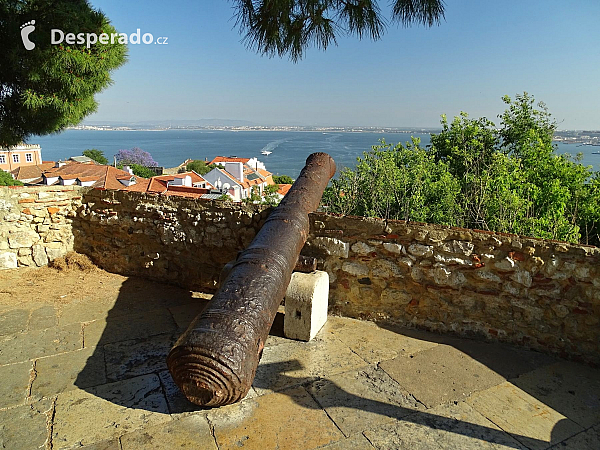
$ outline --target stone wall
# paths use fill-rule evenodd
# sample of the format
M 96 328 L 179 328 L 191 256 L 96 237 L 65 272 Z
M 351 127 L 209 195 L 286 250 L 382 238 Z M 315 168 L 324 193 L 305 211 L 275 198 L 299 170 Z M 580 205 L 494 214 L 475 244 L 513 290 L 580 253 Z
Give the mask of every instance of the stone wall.
M 0 269 L 7 269 L 25 266 L 33 267 L 46 265 L 49 261 L 61 256 L 73 249 L 73 242 L 72 221 L 81 202 L 81 195 L 86 189 L 59 186 L 59 187 L 39 187 L 34 188 L 20 187 L 0 187 Z
M 263 207 L 229 203 L 227 207 L 223 207 L 221 202 L 189 199 L 179 197 L 147 195 L 134 192 L 91 190 L 84 197 L 74 231 L 76 251 L 86 254 L 97 264 L 106 270 L 127 275 L 136 275 L 177 284 L 186 288 L 213 291 L 218 281 L 221 270 L 226 263 L 236 258 L 237 253 L 248 245 L 262 225 L 270 212 Z
M 341 315 L 366 319 L 389 321 L 430 330 L 511 342 L 600 364 L 600 249 L 592 246 L 572 245 L 560 242 L 518 237 L 512 235 L 397 221 L 312 214 L 311 237 L 302 253 L 319 257 L 323 267 L 330 275 L 330 310 Z
M 600 364 L 600 248 L 502 234 L 398 221 L 336 216 L 316 213 L 311 215 L 311 233 L 302 254 L 319 258 L 319 268 L 328 271 L 330 278 L 330 311 L 341 315 L 372 320 L 382 320 L 425 329 L 510 342 Z M 250 242 L 271 211 L 260 206 L 247 206 L 117 191 L 80 190 L 76 188 L 4 189 L 0 196 L 0 259 L 5 266 L 42 264 L 72 248 L 87 255 L 106 270 L 127 275 L 137 275 L 194 289 L 214 290 L 222 267 Z

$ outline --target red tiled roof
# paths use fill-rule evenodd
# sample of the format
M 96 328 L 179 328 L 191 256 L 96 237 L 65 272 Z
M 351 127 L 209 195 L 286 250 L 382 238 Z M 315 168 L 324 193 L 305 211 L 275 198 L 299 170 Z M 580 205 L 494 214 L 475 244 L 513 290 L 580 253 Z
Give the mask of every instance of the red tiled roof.
M 285 196 L 288 192 L 292 186 L 291 184 L 280 184 L 277 193 L 283 196 Z
M 219 163 L 232 162 L 240 162 L 244 164 L 245 164 L 251 159 L 249 158 L 228 157 L 218 156 L 213 159 L 213 160 L 208 163 L 211 164 Z
M 39 165 L 21 166 L 10 172 L 18 180 L 26 180 L 40 178 L 42 174 L 45 170 L 51 169 L 55 164 L 54 162 L 46 162 L 46 161 Z
M 97 180 L 91 187 L 105 189 L 121 190 L 127 188 L 119 180 L 121 179 L 126 180 L 131 179 L 132 175 L 127 172 L 111 166 L 85 163 L 72 162 L 60 167 L 47 170 L 43 173 L 48 177 L 60 177 L 64 180 L 78 178 L 81 180 L 83 178 L 87 181 Z M 136 183 L 144 179 L 140 177 L 135 177 Z

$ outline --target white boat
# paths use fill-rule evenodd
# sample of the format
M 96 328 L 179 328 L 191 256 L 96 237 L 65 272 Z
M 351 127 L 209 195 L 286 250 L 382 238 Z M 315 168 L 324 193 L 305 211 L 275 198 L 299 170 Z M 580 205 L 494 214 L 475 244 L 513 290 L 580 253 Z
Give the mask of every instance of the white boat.
M 262 154 L 267 156 L 269 155 L 273 152 L 272 151 L 264 150 L 260 153 L 262 153 Z

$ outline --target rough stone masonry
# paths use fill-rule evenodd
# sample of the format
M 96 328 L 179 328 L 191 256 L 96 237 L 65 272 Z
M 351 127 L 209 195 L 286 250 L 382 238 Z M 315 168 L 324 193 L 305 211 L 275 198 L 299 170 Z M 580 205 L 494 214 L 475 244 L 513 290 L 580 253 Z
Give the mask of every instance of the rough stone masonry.
M 600 248 L 491 232 L 359 217 L 342 217 L 317 213 L 311 215 L 311 233 L 302 254 L 319 258 L 319 269 L 328 271 L 330 282 L 330 312 L 356 318 L 387 321 L 437 331 L 509 342 L 600 365 Z M 52 188 L 3 188 L 0 193 L 0 268 L 41 264 L 72 248 L 91 257 L 99 266 L 109 271 L 126 275 L 136 275 L 195 289 L 214 290 L 222 267 L 250 242 L 271 211 L 262 206 L 212 202 L 125 192 L 56 187 Z

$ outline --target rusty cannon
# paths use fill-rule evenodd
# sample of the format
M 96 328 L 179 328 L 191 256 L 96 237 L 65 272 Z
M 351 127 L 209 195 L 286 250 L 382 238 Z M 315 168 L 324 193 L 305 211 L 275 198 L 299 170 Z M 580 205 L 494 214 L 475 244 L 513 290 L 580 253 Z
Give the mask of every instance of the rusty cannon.
M 306 241 L 309 231 L 309 213 L 317 209 L 327 183 L 335 173 L 335 163 L 327 153 L 315 153 L 309 156 L 300 175 L 288 193 L 270 215 L 261 229 L 247 248 L 239 253 L 218 290 L 201 314 L 196 317 L 171 350 L 167 358 L 167 365 L 176 384 L 190 401 L 201 406 L 215 407 L 233 403 L 245 397 L 251 387 L 268 334 L 284 296 L 294 268 L 298 263 L 299 254 Z

